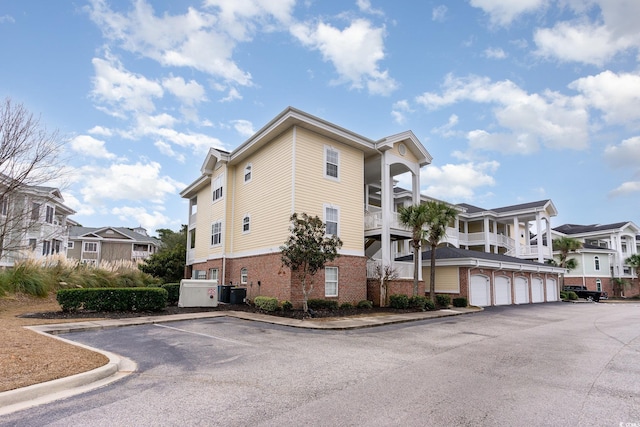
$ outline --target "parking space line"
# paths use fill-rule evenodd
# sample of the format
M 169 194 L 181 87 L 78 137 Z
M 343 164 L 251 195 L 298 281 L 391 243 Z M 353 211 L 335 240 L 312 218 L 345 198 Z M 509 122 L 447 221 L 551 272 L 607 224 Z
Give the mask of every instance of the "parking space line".
M 190 331 L 183 329 L 169 326 L 160 324 L 154 324 L 154 326 L 160 327 L 190 334 L 198 335 L 214 339 L 228 342 L 241 345 L 248 346 L 253 346 L 250 344 L 245 342 L 228 339 L 219 337 L 212 335 L 196 332 Z

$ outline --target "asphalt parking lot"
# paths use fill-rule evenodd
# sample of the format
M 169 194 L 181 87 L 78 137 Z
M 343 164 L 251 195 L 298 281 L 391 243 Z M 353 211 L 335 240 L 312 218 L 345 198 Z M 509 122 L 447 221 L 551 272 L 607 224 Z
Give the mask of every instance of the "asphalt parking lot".
M 474 314 L 348 331 L 322 331 L 291 328 L 225 317 L 72 333 L 64 337 L 136 360 L 139 369 L 124 379 L 88 393 L 7 415 L 0 422 L 1 426 L 115 426 L 187 425 L 258 426 L 317 425 L 321 426 L 388 425 L 490 425 L 494 426 L 533 425 L 640 425 L 640 304 L 575 304 L 555 303 L 520 306 L 494 307 Z

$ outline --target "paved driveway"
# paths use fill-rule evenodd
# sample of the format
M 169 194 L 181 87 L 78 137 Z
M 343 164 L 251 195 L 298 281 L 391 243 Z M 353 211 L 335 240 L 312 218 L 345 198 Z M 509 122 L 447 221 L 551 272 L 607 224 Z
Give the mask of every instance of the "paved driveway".
M 476 314 L 350 331 L 323 331 L 301 330 L 229 318 L 217 318 L 66 334 L 66 338 L 126 356 L 138 362 L 139 371 L 116 383 L 85 394 L 9 415 L 0 421 L 1 426 L 115 426 L 190 425 L 255 426 L 320 425 L 324 426 L 447 425 L 554 425 L 640 425 L 640 304 L 577 304 L 555 303 L 491 308 Z

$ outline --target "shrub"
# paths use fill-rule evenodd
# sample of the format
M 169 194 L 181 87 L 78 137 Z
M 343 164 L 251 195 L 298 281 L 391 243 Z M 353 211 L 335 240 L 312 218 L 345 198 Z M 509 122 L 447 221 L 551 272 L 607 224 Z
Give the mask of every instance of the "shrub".
M 394 294 L 389 296 L 389 303 L 392 308 L 399 309 L 405 309 L 409 307 L 409 298 L 407 295 L 401 294 Z
M 358 302 L 357 307 L 357 308 L 362 309 L 369 309 L 373 308 L 373 302 L 368 300 L 362 300 Z
M 334 300 L 316 299 L 309 299 L 307 302 L 308 308 L 315 310 L 338 310 L 338 302 Z
M 448 295 L 437 294 L 439 295 L 436 295 L 436 300 L 437 306 L 442 307 L 448 307 L 451 303 L 451 297 Z
M 254 305 L 258 308 L 267 312 L 276 312 L 279 308 L 279 303 L 277 298 L 271 297 L 262 296 L 258 296 L 254 298 Z
M 351 309 L 353 308 L 353 304 L 349 302 L 345 302 L 341 304 L 340 305 L 340 309 Z
M 177 305 L 179 300 L 180 290 L 180 284 L 178 283 L 167 283 L 160 286 L 160 287 L 168 291 L 168 304 L 171 305 Z
M 425 308 L 427 310 L 435 310 L 436 306 L 434 302 L 432 300 L 428 299 L 426 299 Z
M 285 300 L 281 302 L 281 307 L 283 311 L 289 311 L 293 310 L 293 304 L 289 301 L 287 300 Z
M 560 291 L 560 298 L 561 300 L 565 300 L 568 299 L 567 292 L 563 291 Z
M 426 297 L 421 295 L 416 295 L 418 296 L 413 296 L 408 299 L 408 306 L 412 308 L 421 309 L 419 310 L 424 310 L 426 305 L 427 299 Z
M 99 311 L 161 311 L 167 306 L 168 293 L 165 289 L 159 288 L 89 288 L 87 289 L 62 289 L 57 292 L 56 299 L 64 311 L 74 311 L 82 308 L 86 310 Z
M 567 298 L 570 300 L 576 300 L 578 299 L 578 295 L 573 291 L 568 291 L 567 294 Z
M 453 299 L 453 306 L 456 307 L 467 307 L 468 303 L 467 298 L 463 297 L 458 297 Z

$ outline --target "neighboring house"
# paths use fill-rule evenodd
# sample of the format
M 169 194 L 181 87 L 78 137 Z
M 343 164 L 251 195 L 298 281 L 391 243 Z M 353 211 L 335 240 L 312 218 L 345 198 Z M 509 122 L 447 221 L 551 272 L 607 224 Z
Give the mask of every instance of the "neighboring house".
M 574 238 L 583 243 L 583 248 L 568 256 L 571 258 L 576 258 L 578 264 L 576 269 L 567 272 L 564 279 L 565 285 L 585 285 L 588 289 L 606 292 L 610 296 L 632 296 L 640 293 L 638 287 L 638 272 L 626 264 L 625 260 L 634 254 L 639 253 L 637 239 L 640 234 L 640 228 L 631 221 L 608 224 L 596 224 L 588 225 L 566 224 L 553 228 L 552 233 L 552 239 L 564 236 Z M 616 279 L 622 280 L 630 285 L 618 291 L 615 286 Z M 555 252 L 555 257 L 557 260 L 559 252 Z
M 325 298 L 354 303 L 367 298 L 366 287 L 367 274 L 365 248 L 366 241 L 378 241 L 380 261 L 387 265 L 392 263 L 392 242 L 399 238 L 407 239 L 411 234 L 397 222 L 394 212 L 394 176 L 408 173 L 411 177 L 411 199 L 417 204 L 420 200 L 419 186 L 420 168 L 430 163 L 431 156 L 413 133 L 409 131 L 376 140 L 367 138 L 294 108 L 289 107 L 231 153 L 211 148 L 201 168 L 201 176 L 180 193 L 189 201 L 187 277 L 206 278 L 246 286 L 248 297 L 267 295 L 291 301 L 297 306 L 301 305 L 302 295 L 289 270 L 282 267 L 280 248 L 289 236 L 290 216 L 293 212 L 319 216 L 327 225 L 327 232 L 338 236 L 343 242 L 341 256 L 317 274 L 312 298 Z
M 75 259 L 84 264 L 98 265 L 102 262 L 127 261 L 138 261 L 146 259 L 158 251 L 161 241 L 155 237 L 149 236 L 144 228 L 140 227 L 135 228 L 115 227 L 90 227 L 74 226 L 70 228 L 67 255 L 68 259 Z
M 521 304 L 559 301 L 559 291 L 560 275 L 566 270 L 555 266 L 495 253 L 449 247 L 437 247 L 436 252 L 436 293 L 449 295 L 453 298 L 466 297 L 471 305 L 482 306 Z M 422 253 L 422 259 L 426 262 L 422 274 L 426 281 L 430 275 L 430 266 L 428 266 L 432 251 L 428 250 Z M 400 290 L 392 287 L 388 293 L 400 293 Z M 412 256 L 407 256 L 399 260 L 411 262 Z
M 6 191 L 0 199 L 0 234 L 2 241 L 2 252 L 0 256 L 0 266 L 13 266 L 16 261 L 30 257 L 40 258 L 59 253 L 66 254 L 68 216 L 74 214 L 74 210 L 64 204 L 64 200 L 59 189 L 53 187 L 21 185 L 13 189 Z M 4 188 L 7 178 L 0 185 Z

